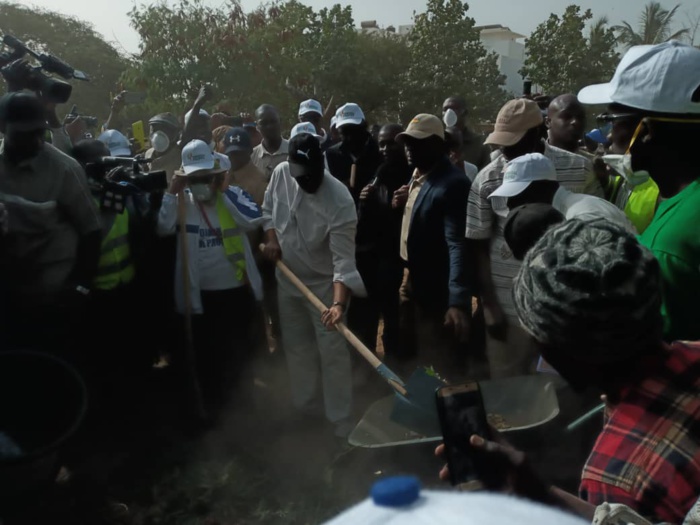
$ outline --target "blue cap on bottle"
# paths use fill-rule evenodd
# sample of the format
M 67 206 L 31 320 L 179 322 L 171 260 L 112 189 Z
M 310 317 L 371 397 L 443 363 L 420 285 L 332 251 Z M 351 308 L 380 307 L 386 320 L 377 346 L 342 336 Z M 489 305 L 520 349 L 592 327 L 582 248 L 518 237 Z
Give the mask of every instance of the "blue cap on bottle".
M 419 499 L 420 491 L 420 482 L 417 477 L 409 476 L 398 476 L 384 479 L 376 482 L 371 489 L 371 495 L 374 502 L 377 506 L 392 507 L 402 507 L 410 505 Z

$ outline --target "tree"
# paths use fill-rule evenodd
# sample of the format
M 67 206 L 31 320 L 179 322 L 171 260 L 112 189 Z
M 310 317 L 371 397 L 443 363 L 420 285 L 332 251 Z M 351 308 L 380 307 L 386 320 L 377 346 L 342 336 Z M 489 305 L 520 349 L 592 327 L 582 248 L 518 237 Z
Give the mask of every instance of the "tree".
M 652 44 L 659 44 L 674 39 L 678 39 L 684 36 L 688 33 L 688 29 L 684 28 L 671 34 L 673 23 L 673 18 L 680 6 L 679 4 L 669 11 L 663 8 L 659 2 L 651 1 L 645 7 L 643 12 L 640 17 L 637 31 L 628 22 L 624 22 L 614 29 L 619 32 L 618 41 L 628 47 L 639 45 Z
M 599 19 L 592 24 L 587 35 L 584 34 L 586 23 L 594 17 L 589 9 L 582 13 L 578 5 L 569 5 L 562 16 L 552 13 L 546 21 L 540 24 L 526 41 L 526 58 L 521 73 L 543 88 L 544 93 L 553 95 L 567 93 L 577 93 L 583 86 L 596 82 L 609 81 L 619 60 L 619 56 L 615 51 L 616 38 L 613 29 L 607 26 L 607 19 L 603 18 Z
M 466 97 L 471 107 L 471 114 L 477 119 L 492 119 L 508 97 L 502 87 L 505 79 L 499 72 L 496 54 L 487 52 L 480 40 L 480 33 L 475 27 L 475 20 L 468 16 L 468 4 L 459 0 L 429 0 L 425 13 L 414 15 L 415 25 L 408 37 L 411 63 L 402 86 L 402 114 L 405 122 L 418 112 L 440 113 L 441 105 L 447 96 L 460 94 Z
M 71 17 L 45 10 L 31 9 L 16 4 L 0 2 L 0 34 L 11 34 L 32 47 L 54 54 L 75 68 L 86 72 L 90 78 L 90 82 L 71 81 L 73 93 L 67 108 L 61 108 L 57 113 L 66 113 L 73 103 L 77 104 L 81 113 L 106 118 L 110 105 L 109 93 L 116 93 L 120 76 L 127 66 L 128 60 L 98 34 L 94 30 L 90 24 Z
M 218 107 L 233 112 L 252 112 L 260 103 L 269 102 L 278 107 L 289 128 L 295 122 L 298 105 L 304 98 L 314 97 L 327 105 L 332 96 L 336 106 L 350 100 L 360 104 L 371 117 L 381 118 L 397 112 L 398 98 L 395 82 L 408 66 L 408 51 L 404 42 L 391 35 L 365 35 L 355 31 L 351 8 L 338 5 L 316 11 L 296 0 L 278 1 L 245 13 L 237 0 L 216 8 L 207 6 L 199 0 L 181 0 L 173 6 L 160 3 L 135 7 L 130 14 L 132 24 L 141 36 L 140 58 L 125 78 L 134 86 L 149 84 L 149 106 L 154 110 L 169 109 L 181 113 L 194 97 L 201 83 L 213 83 L 216 89 Z

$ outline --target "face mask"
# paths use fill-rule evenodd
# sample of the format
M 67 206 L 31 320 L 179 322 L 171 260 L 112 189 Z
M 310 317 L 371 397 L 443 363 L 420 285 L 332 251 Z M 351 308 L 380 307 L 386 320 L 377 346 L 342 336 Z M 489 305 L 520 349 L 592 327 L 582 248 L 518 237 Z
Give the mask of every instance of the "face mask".
M 194 199 L 199 202 L 205 202 L 211 200 L 213 196 L 213 191 L 210 184 L 204 183 L 198 183 L 190 185 L 190 190 L 192 193 Z
M 289 165 L 291 174 L 301 189 L 306 193 L 313 194 L 319 189 L 323 179 L 323 170 L 318 174 L 312 174 L 310 170 L 307 168 L 298 164 L 289 162 Z
M 161 153 L 167 151 L 170 145 L 170 140 L 166 133 L 162 131 L 156 131 L 151 135 L 150 140 L 152 146 L 156 152 Z
M 458 116 L 456 112 L 450 108 L 446 110 L 443 117 L 443 121 L 447 127 L 452 127 L 456 125 L 458 121 Z
M 632 170 L 632 157 L 629 153 L 624 155 L 614 154 L 610 154 L 602 156 L 602 159 L 605 164 L 609 166 L 618 174 L 623 177 L 629 186 L 635 187 L 645 183 L 649 180 L 650 176 L 649 172 L 644 170 L 636 171 Z

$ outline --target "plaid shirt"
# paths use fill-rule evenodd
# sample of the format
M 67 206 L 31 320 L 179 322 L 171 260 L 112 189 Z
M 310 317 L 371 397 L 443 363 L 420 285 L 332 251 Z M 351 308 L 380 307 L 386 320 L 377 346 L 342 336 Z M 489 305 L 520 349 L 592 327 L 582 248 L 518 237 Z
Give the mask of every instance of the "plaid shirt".
M 621 402 L 610 409 L 609 417 L 584 468 L 580 490 L 582 498 L 595 505 L 606 502 L 626 504 L 648 518 L 680 524 L 700 495 L 700 343 L 674 343 L 668 350 L 663 363 L 655 367 L 647 379 L 623 391 Z

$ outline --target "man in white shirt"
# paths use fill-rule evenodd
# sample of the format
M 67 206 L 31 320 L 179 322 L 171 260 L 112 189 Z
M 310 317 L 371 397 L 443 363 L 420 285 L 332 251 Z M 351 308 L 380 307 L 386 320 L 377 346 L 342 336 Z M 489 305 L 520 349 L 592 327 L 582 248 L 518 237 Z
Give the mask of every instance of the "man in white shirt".
M 265 232 L 265 255 L 272 260 L 281 260 L 330 308 L 321 315 L 299 291 L 278 270 L 277 275 L 281 332 L 291 380 L 293 403 L 301 412 L 312 415 L 320 410 L 317 384 L 321 383 L 326 418 L 336 426 L 336 435 L 344 437 L 351 431 L 352 380 L 350 355 L 346 341 L 333 327 L 345 314 L 351 293 L 364 296 L 365 289 L 355 265 L 355 238 L 357 219 L 354 202 L 347 188 L 324 169 L 324 159 L 319 140 L 309 133 L 300 133 L 290 141 L 288 162 L 283 162 L 273 172 L 263 203 L 263 228 Z
M 287 160 L 289 142 L 282 137 L 280 116 L 277 110 L 274 106 L 267 104 L 263 104 L 256 111 L 256 120 L 257 128 L 262 137 L 261 143 L 253 149 L 251 160 L 265 175 L 269 181 L 274 170 L 278 165 Z
M 574 193 L 561 186 L 557 179 L 557 173 L 553 163 L 546 157 L 539 153 L 532 153 L 515 159 L 508 164 L 505 170 L 503 184 L 489 196 L 489 199 L 500 198 L 506 198 L 508 211 L 528 203 L 539 203 L 550 204 L 568 220 L 573 219 L 587 220 L 604 219 L 618 224 L 632 233 L 636 234 L 635 229 L 621 210 L 611 203 L 595 196 Z
M 501 154 L 478 174 L 471 187 L 467 215 L 466 235 L 476 253 L 477 273 L 487 331 L 487 354 L 492 378 L 506 377 L 528 373 L 536 356 L 536 351 L 530 337 L 521 329 L 512 298 L 513 280 L 519 271 L 521 263 L 514 258 L 503 236 L 508 207 L 505 198 L 488 198 L 503 183 L 503 172 L 508 162 L 526 154 L 538 152 L 543 154 L 554 163 L 559 183 L 568 190 L 602 196 L 603 192 L 588 160 L 580 156 L 549 145 L 542 141 L 543 116 L 536 102 L 524 99 L 516 99 L 505 104 L 498 114 L 495 130 L 487 139 L 486 143 L 500 148 Z

